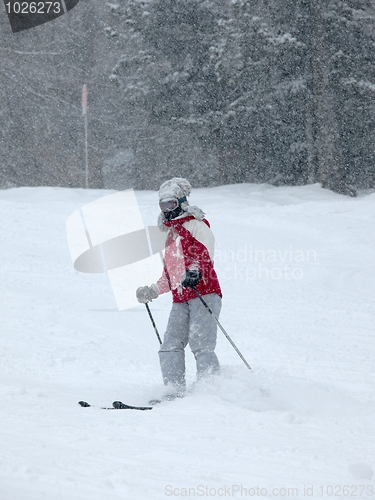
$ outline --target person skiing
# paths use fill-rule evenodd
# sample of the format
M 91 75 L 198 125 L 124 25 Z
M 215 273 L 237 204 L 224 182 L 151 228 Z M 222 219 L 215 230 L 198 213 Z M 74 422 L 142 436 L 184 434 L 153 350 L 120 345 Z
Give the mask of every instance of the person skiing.
M 219 372 L 220 366 L 215 351 L 217 336 L 217 324 L 205 308 L 195 293 L 195 289 L 204 299 L 217 319 L 221 309 L 222 292 L 214 266 L 214 237 L 204 213 L 199 207 L 189 205 L 187 198 L 191 191 L 191 184 L 184 178 L 172 178 L 161 185 L 158 193 L 161 212 L 158 219 L 158 225 L 161 230 L 167 232 L 163 274 L 157 282 L 148 286 L 139 287 L 135 294 L 140 303 L 151 302 L 161 294 L 172 291 L 173 302 L 163 342 L 159 351 L 160 363 L 164 384 L 170 386 L 173 397 L 182 396 L 185 391 L 185 349 L 188 343 L 195 357 L 198 378 Z

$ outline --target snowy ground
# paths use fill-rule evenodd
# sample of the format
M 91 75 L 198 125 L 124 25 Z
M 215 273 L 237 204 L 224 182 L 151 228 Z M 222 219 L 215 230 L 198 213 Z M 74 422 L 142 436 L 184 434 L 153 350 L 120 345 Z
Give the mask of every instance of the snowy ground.
M 157 356 L 158 342 L 143 306 L 119 313 L 106 275 L 79 274 L 72 268 L 64 229 L 67 217 L 79 207 L 111 192 L 56 188 L 23 188 L 0 191 L 1 260 L 0 415 L 0 500 L 78 499 L 83 500 L 156 499 L 186 497 L 217 498 L 279 498 L 336 497 L 375 498 L 375 384 L 374 380 L 375 258 L 375 192 L 352 199 L 313 186 L 278 188 L 262 185 L 240 185 L 194 191 L 190 201 L 204 208 L 217 239 L 216 265 L 221 279 L 224 296 L 221 321 L 255 371 L 250 374 L 220 331 L 217 352 L 224 370 L 219 378 L 199 384 L 191 395 L 147 412 L 102 410 L 77 406 L 80 398 L 104 406 L 118 398 L 130 404 L 143 404 L 162 388 Z M 136 193 L 146 223 L 153 225 L 158 211 L 155 192 Z M 164 330 L 170 307 L 170 295 L 150 304 L 160 330 Z M 187 352 L 189 382 L 194 382 L 194 365 L 191 353 Z

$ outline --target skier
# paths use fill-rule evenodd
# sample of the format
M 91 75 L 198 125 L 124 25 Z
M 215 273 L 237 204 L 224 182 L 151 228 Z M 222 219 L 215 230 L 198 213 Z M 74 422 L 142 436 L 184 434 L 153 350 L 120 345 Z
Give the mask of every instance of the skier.
M 172 291 L 173 302 L 164 339 L 159 352 L 160 363 L 164 384 L 171 387 L 171 397 L 182 397 L 185 391 L 185 346 L 189 345 L 195 357 L 198 378 L 219 372 L 220 366 L 215 352 L 217 333 L 216 322 L 205 308 L 195 293 L 194 288 L 201 294 L 217 319 L 220 313 L 222 293 L 213 263 L 214 249 L 214 237 L 204 213 L 199 207 L 189 205 L 187 198 L 191 191 L 191 185 L 185 178 L 174 178 L 162 183 L 158 193 L 161 212 L 158 219 L 158 227 L 167 233 L 163 274 L 157 282 L 148 286 L 139 287 L 135 293 L 140 304 L 150 302 L 161 294 Z

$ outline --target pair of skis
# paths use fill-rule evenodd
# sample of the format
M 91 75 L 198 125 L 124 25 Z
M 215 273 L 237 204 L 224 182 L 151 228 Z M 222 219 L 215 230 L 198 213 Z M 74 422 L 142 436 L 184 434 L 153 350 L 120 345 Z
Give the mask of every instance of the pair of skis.
M 93 405 L 90 404 L 84 401 L 79 401 L 78 404 L 82 407 L 95 407 L 106 410 L 139 410 L 143 411 L 148 410 L 152 410 L 154 406 L 136 406 L 128 405 L 120 401 L 115 401 L 113 402 L 111 407 L 100 407 Z
M 78 404 L 82 407 L 93 407 L 108 410 L 142 410 L 140 411 L 148 410 L 152 410 L 155 405 L 158 405 L 166 401 L 173 401 L 177 398 L 183 397 L 182 395 L 176 394 L 169 394 L 164 396 L 160 399 L 153 399 L 149 401 L 149 406 L 138 406 L 128 405 L 120 401 L 114 401 L 111 407 L 100 407 L 96 405 L 92 405 L 85 401 L 79 401 Z

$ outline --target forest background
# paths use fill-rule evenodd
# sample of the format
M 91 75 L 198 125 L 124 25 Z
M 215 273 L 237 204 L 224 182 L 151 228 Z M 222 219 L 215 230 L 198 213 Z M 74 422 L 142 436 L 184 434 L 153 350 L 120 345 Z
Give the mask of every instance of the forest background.
M 128 189 L 156 189 L 167 177 L 186 176 L 196 187 L 248 182 L 293 185 L 316 183 L 337 192 L 354 196 L 359 189 L 375 188 L 375 2 L 371 0 L 119 0 L 107 3 L 102 0 L 82 0 L 69 14 L 37 28 L 15 34 L 10 31 L 4 6 L 0 21 L 0 187 L 50 185 L 54 186 L 85 187 L 85 139 L 81 105 L 82 84 L 87 84 L 89 94 L 88 129 L 89 186 L 95 188 Z

